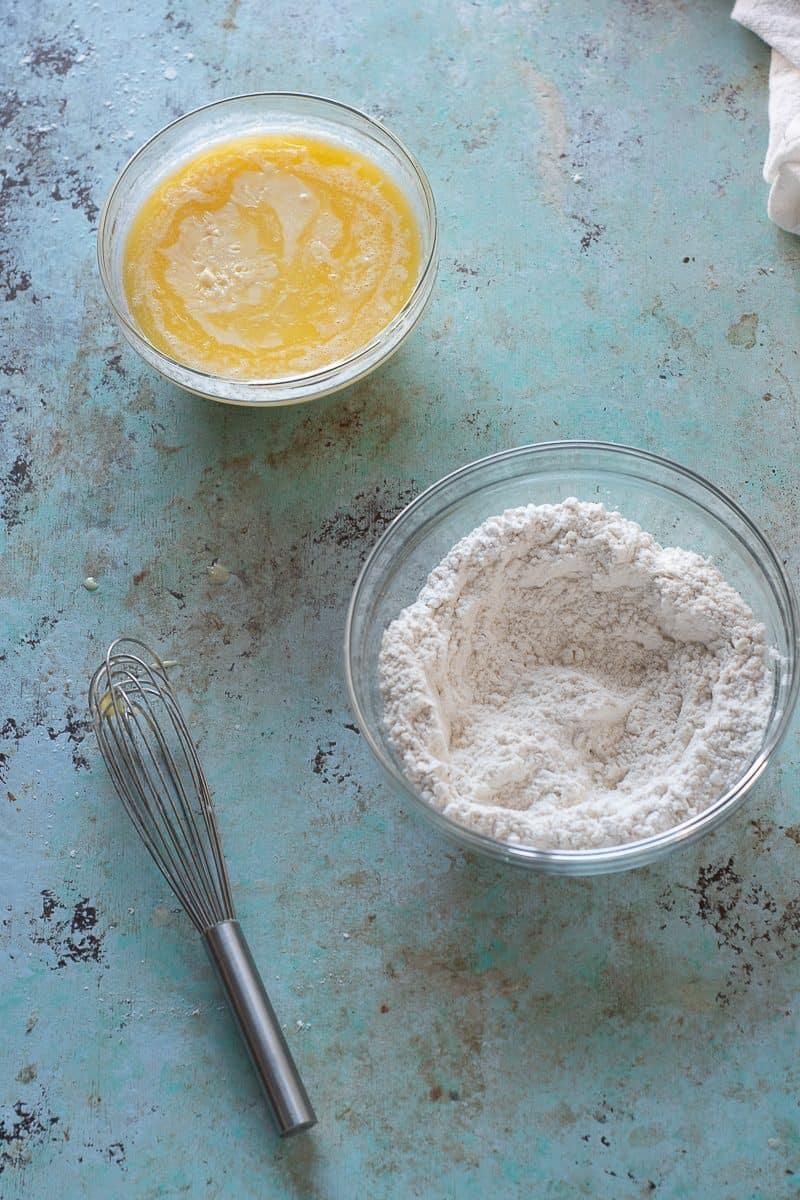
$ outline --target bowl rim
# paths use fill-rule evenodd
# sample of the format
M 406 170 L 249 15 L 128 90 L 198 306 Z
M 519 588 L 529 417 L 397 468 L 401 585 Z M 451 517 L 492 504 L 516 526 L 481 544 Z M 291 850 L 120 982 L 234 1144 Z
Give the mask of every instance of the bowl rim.
M 782 561 L 771 542 L 736 501 L 696 471 L 670 459 L 633 446 L 587 439 L 567 439 L 526 444 L 484 456 L 453 470 L 427 487 L 397 514 L 372 547 L 356 579 L 346 617 L 344 642 L 345 676 L 350 703 L 361 732 L 378 763 L 421 812 L 453 840 L 491 858 L 552 873 L 597 873 L 645 865 L 681 844 L 688 844 L 717 826 L 738 807 L 763 772 L 786 733 L 796 705 L 800 683 L 796 654 L 792 656 L 789 684 L 782 712 L 768 727 L 768 734 L 759 752 L 744 774 L 706 809 L 664 832 L 628 843 L 585 850 L 557 850 L 505 842 L 458 824 L 419 796 L 393 762 L 383 752 L 360 703 L 352 665 L 354 624 L 361 593 L 383 547 L 407 518 L 458 481 L 479 473 L 492 464 L 554 452 L 590 451 L 665 468 L 710 493 L 727 507 L 743 524 L 773 568 L 782 594 L 780 607 L 787 621 L 790 647 L 798 647 L 800 615 L 796 593 Z M 763 573 L 774 593 L 777 585 Z M 660 490 L 664 484 L 645 479 Z
M 438 263 L 439 224 L 435 198 L 426 173 L 416 156 L 403 141 L 380 121 L 354 106 L 323 95 L 296 91 L 260 91 L 229 96 L 203 104 L 180 115 L 160 128 L 135 150 L 117 174 L 101 210 L 96 237 L 96 256 L 101 282 L 115 317 L 134 346 L 140 341 L 160 362 L 149 364 L 171 382 L 176 382 L 169 367 L 190 374 L 198 387 L 180 384 L 186 389 L 204 397 L 221 398 L 202 389 L 203 381 L 235 385 L 254 390 L 253 398 L 224 401 L 245 406 L 288 402 L 268 399 L 269 392 L 290 388 L 315 387 L 310 396 L 298 395 L 297 400 L 317 398 L 363 377 L 397 350 L 412 330 L 403 328 L 409 312 L 422 303 L 412 323 L 412 328 L 422 315 L 431 291 Z M 431 243 L 411 292 L 401 308 L 368 342 L 344 358 L 312 371 L 266 379 L 238 380 L 189 366 L 157 347 L 126 314 L 117 302 L 103 248 L 112 202 L 123 188 L 129 171 L 140 158 L 163 137 L 178 126 L 213 110 L 240 102 L 253 100 L 288 101 L 311 101 L 365 121 L 389 141 L 394 151 L 410 165 L 423 193 Z M 388 346 L 376 363 L 364 363 L 384 341 Z M 363 369 L 340 384 L 337 379 L 351 367 L 358 368 L 360 363 Z M 265 399 L 257 398 L 262 389 Z

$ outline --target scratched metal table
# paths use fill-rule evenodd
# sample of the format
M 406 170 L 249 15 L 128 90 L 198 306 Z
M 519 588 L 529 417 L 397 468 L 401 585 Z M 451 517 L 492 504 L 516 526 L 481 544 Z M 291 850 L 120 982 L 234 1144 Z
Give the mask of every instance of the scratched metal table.
M 796 739 L 725 830 L 649 870 L 592 880 L 535 879 L 463 856 L 410 814 L 373 765 L 346 705 L 341 649 L 346 603 L 361 560 L 400 505 L 451 467 L 521 442 L 580 436 L 638 444 L 699 469 L 735 496 L 798 568 L 796 240 L 768 225 L 760 169 L 766 136 L 767 51 L 714 0 L 684 6 L 663 0 L 367 5 L 353 3 L 114 6 L 45 0 L 4 12 L 1 504 L 2 699 L 1 704 L 0 1196 L 5 1200 L 137 1197 L 401 1198 L 411 1197 L 776 1198 L 800 1196 L 798 1025 L 800 890 Z M 120 339 L 102 296 L 93 258 L 99 205 L 128 154 L 167 120 L 209 99 L 250 90 L 305 90 L 339 97 L 385 120 L 422 158 L 438 199 L 443 243 L 439 283 L 423 325 L 385 369 L 350 391 L 307 407 L 264 412 L 228 409 L 182 394 L 143 367 Z M 122 630 L 143 633 L 186 663 L 181 683 L 216 797 L 240 914 L 321 1118 L 313 1134 L 277 1143 L 199 941 L 144 854 L 112 796 L 85 717 L 86 678 L 110 639 Z M 216 559 L 231 573 L 222 585 L 208 575 Z

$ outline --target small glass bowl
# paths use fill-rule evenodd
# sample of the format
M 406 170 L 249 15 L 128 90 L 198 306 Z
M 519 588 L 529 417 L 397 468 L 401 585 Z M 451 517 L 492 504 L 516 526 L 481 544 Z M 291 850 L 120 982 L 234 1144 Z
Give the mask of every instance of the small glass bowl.
M 224 99 L 190 112 L 159 131 L 131 158 L 114 184 L 101 214 L 98 236 L 98 261 L 101 278 L 113 311 L 126 339 L 147 363 L 180 387 L 205 397 L 227 403 L 253 406 L 282 405 L 306 401 L 340 390 L 369 374 L 399 348 L 421 317 L 432 292 L 437 268 L 437 219 L 433 195 L 423 169 L 408 149 L 390 132 L 360 111 L 330 99 L 294 93 L 260 93 Z M 422 243 L 419 275 L 412 292 L 402 309 L 372 340 L 350 356 L 321 369 L 290 377 L 262 380 L 234 380 L 185 366 L 154 346 L 136 325 L 128 306 L 122 280 L 123 253 L 132 220 L 159 182 L 205 149 L 238 137 L 266 133 L 283 133 L 314 136 L 353 150 L 378 165 L 403 191 L 416 217 Z
M 798 694 L 797 644 L 800 619 L 793 589 L 776 552 L 743 511 L 713 485 L 680 465 L 636 449 L 594 442 L 569 441 L 525 446 L 487 457 L 458 469 L 427 489 L 396 517 L 372 550 L 355 585 L 346 624 L 345 667 L 350 700 L 363 736 L 392 781 L 434 825 L 462 848 L 543 873 L 566 875 L 595 874 L 642 866 L 714 829 L 735 811 L 765 769 L 787 728 Z M 677 546 L 709 557 L 766 626 L 768 642 L 781 656 L 774 666 L 774 699 L 759 753 L 725 794 L 708 796 L 708 806 L 698 815 L 657 836 L 619 846 L 581 851 L 545 850 L 501 842 L 458 825 L 416 794 L 384 729 L 378 665 L 382 636 L 389 623 L 416 598 L 429 573 L 459 539 L 491 516 L 518 505 L 558 502 L 572 496 L 616 509 L 654 535 L 662 545 Z

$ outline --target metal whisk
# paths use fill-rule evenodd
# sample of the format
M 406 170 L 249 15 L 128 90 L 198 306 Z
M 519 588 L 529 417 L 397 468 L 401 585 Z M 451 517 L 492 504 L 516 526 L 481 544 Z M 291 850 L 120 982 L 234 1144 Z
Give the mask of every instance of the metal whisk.
M 166 665 L 151 649 L 137 639 L 121 638 L 113 642 L 89 684 L 89 706 L 100 750 L 119 795 L 146 847 L 204 940 L 282 1137 L 313 1127 L 316 1118 L 235 915 L 228 876 L 212 801 L 197 750 L 168 679 Z

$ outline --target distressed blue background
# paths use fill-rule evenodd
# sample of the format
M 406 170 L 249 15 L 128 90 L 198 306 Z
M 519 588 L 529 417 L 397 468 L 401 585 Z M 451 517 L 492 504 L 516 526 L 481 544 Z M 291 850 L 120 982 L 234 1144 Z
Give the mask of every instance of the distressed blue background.
M 406 813 L 369 758 L 346 706 L 340 656 L 346 601 L 363 556 L 397 509 L 423 486 L 464 461 L 522 442 L 577 436 L 634 443 L 698 468 L 741 502 L 797 568 L 797 241 L 768 224 L 760 169 L 766 142 L 767 49 L 729 20 L 729 4 L 662 0 L 367 5 L 354 3 L 80 4 L 48 1 L 4 10 L 0 306 L 4 318 L 0 502 L 1 703 L 0 1194 L 4 1200 L 92 1197 L 459 1198 L 508 1197 L 741 1200 L 800 1196 L 797 1025 L 800 925 L 796 739 L 726 829 L 650 870 L 589 881 L 540 880 L 467 859 Z M 281 88 L 330 94 L 381 118 L 419 154 L 438 198 L 442 235 L 440 280 L 422 326 L 385 369 L 345 394 L 305 407 L 263 413 L 224 409 L 180 393 L 143 367 L 119 338 L 102 296 L 94 259 L 98 211 L 119 167 L 140 143 L 169 119 L 217 96 Z M 200 945 L 118 811 L 85 721 L 85 682 L 109 640 L 121 630 L 141 633 L 187 663 L 181 682 L 217 801 L 239 912 L 321 1119 L 313 1135 L 277 1143 Z M 215 558 L 232 572 L 222 587 L 207 578 Z

